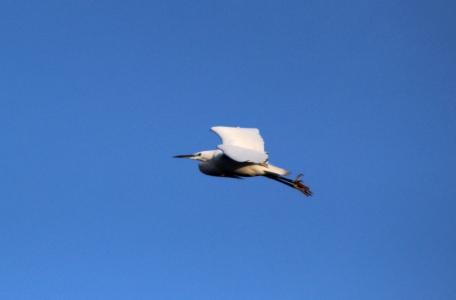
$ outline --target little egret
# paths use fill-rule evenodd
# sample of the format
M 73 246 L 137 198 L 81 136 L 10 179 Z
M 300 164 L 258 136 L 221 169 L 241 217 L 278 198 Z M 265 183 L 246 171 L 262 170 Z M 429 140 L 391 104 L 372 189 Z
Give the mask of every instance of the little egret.
M 236 178 L 258 176 L 263 176 L 277 181 L 302 192 L 307 196 L 311 196 L 313 192 L 300 180 L 301 174 L 298 175 L 294 181 L 281 175 L 288 175 L 289 172 L 281 168 L 272 165 L 268 163 L 268 153 L 264 151 L 264 142 L 257 128 L 240 128 L 217 126 L 210 129 L 222 139 L 222 144 L 217 146 L 218 150 L 203 151 L 188 155 L 178 155 L 173 158 L 186 158 L 200 161 L 198 165 L 201 172 L 207 175 L 214 176 Z

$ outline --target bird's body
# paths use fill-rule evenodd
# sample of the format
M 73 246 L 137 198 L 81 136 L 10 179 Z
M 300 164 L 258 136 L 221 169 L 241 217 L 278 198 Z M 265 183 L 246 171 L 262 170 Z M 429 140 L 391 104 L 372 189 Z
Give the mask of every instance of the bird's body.
M 286 175 L 290 173 L 283 169 L 271 165 L 267 163 L 262 164 L 249 162 L 238 162 L 225 155 L 222 150 L 211 150 L 209 151 L 204 151 L 204 156 L 210 158 L 206 160 L 201 160 L 198 165 L 201 172 L 207 175 L 226 177 L 241 177 L 264 176 L 268 174 Z
M 218 146 L 217 150 L 202 151 L 191 155 L 179 155 L 173 157 L 180 158 L 187 158 L 200 161 L 198 165 L 201 172 L 207 175 L 213 176 L 239 178 L 241 177 L 264 176 L 275 180 L 299 190 L 308 196 L 312 195 L 310 189 L 299 180 L 300 174 L 294 181 L 281 175 L 289 175 L 289 172 L 281 168 L 272 165 L 268 163 L 268 154 L 264 150 L 264 142 L 257 128 L 238 128 L 217 126 L 210 129 L 218 134 L 222 140 L 222 144 Z

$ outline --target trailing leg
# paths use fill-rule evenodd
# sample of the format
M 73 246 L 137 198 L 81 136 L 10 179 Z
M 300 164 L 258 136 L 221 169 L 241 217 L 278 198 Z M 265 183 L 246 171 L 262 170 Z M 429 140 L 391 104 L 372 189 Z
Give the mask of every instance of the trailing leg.
M 299 178 L 303 175 L 301 174 L 298 175 L 294 181 L 290 179 L 276 174 L 271 173 L 264 176 L 266 176 L 266 177 L 277 181 L 288 186 L 296 189 L 300 191 L 306 195 L 306 196 L 310 196 L 313 194 L 309 187 L 307 187 Z

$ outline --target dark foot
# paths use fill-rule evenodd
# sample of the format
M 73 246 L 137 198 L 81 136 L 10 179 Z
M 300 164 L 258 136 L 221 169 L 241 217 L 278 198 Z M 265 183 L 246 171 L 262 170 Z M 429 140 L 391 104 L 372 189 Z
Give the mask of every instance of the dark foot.
M 311 196 L 313 194 L 309 187 L 308 187 L 304 184 L 302 180 L 298 179 L 303 175 L 301 174 L 299 174 L 293 182 L 292 180 L 293 187 L 297 189 L 303 193 L 307 196 Z

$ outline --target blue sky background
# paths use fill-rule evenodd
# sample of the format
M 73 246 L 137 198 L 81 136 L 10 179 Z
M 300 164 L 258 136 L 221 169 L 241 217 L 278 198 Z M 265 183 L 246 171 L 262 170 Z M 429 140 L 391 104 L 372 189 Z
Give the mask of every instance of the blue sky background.
M 5 1 L 0 3 L 0 299 L 454 299 L 456 292 L 456 23 L 454 1 L 214 1 Z M 262 178 L 236 180 L 203 176 L 192 161 L 174 159 L 170 156 L 214 149 L 220 139 L 208 129 L 216 125 L 260 128 L 273 164 L 301 174 L 315 193 L 311 199 L 281 184 Z

